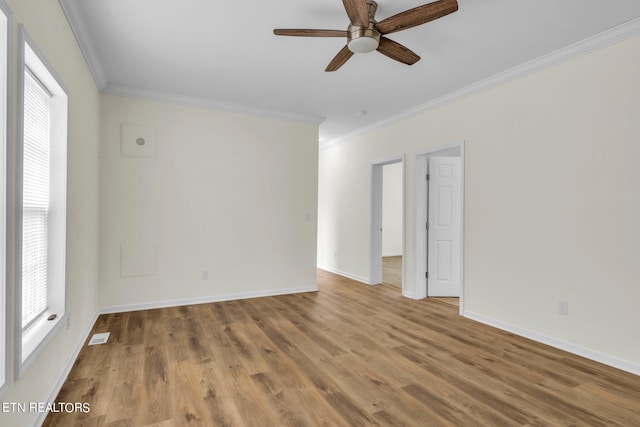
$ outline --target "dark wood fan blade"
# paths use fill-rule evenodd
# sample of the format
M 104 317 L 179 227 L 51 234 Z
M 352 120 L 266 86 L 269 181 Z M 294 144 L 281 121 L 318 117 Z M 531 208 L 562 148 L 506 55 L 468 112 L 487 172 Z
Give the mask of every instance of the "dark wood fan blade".
M 348 46 L 345 46 L 333 59 L 324 71 L 328 72 L 337 71 L 340 67 L 346 63 L 348 59 L 350 59 L 353 54 L 348 48 Z
M 310 29 L 309 29 L 274 29 L 274 35 L 287 36 L 314 37 L 345 37 L 349 34 L 347 31 L 337 30 Z
M 352 25 L 359 26 L 368 26 L 369 24 L 368 8 L 366 4 L 365 0 L 343 0 L 344 7 Z
M 375 28 L 382 34 L 388 34 L 417 26 L 445 16 L 458 10 L 458 4 L 456 0 L 441 0 L 417 7 L 395 15 L 376 23 Z
M 390 58 L 408 65 L 412 65 L 421 59 L 419 56 L 404 46 L 394 41 L 381 36 L 379 45 L 377 51 L 389 57 Z

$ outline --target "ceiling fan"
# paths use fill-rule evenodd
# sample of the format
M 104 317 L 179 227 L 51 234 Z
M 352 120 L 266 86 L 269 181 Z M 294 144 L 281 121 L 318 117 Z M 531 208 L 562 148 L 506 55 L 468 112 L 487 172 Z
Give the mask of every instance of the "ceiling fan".
M 372 0 L 342 0 L 350 22 L 347 31 L 335 30 L 309 29 L 274 29 L 274 35 L 309 37 L 347 37 L 347 45 L 334 57 L 325 70 L 329 72 L 338 70 L 355 53 L 367 53 L 375 50 L 397 61 L 410 65 L 420 60 L 419 56 L 404 46 L 391 40 L 384 35 L 421 25 L 459 10 L 457 0 L 440 0 L 413 8 L 377 22 L 374 17 L 377 9 L 377 3 Z

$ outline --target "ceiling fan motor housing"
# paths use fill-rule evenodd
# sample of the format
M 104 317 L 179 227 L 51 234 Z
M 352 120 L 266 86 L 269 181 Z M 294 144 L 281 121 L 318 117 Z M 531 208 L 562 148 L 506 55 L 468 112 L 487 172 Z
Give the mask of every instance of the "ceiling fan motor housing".
M 458 10 L 458 0 L 438 0 L 409 9 L 384 19 L 378 22 L 375 17 L 378 5 L 374 0 L 343 0 L 343 5 L 348 16 L 350 24 L 346 31 L 315 29 L 274 29 L 274 34 L 284 36 L 313 37 L 347 37 L 347 43 L 330 62 L 325 71 L 330 72 L 336 71 L 341 67 L 356 53 L 367 53 L 375 50 L 388 57 L 403 64 L 412 65 L 421 60 L 419 56 L 401 44 L 385 37 L 389 34 L 415 27 L 445 16 Z
M 373 23 L 370 23 L 368 27 L 354 26 L 349 26 L 347 39 L 349 50 L 355 53 L 367 53 L 376 50 L 379 44 L 380 38 L 380 33 L 373 28 Z
M 367 27 L 361 26 L 349 25 L 347 39 L 349 51 L 356 53 L 366 53 L 371 52 L 377 49 L 380 41 L 380 34 L 374 27 L 376 22 L 374 18 L 377 8 L 377 3 L 372 0 L 365 0 L 368 8 L 369 24 Z

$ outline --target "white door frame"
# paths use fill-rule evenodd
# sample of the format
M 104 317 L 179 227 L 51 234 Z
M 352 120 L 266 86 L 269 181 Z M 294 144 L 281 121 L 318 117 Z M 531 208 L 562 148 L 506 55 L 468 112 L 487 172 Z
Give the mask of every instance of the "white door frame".
M 369 232 L 370 238 L 369 285 L 377 285 L 382 283 L 382 235 L 381 231 L 382 227 L 382 169 L 385 165 L 397 163 L 402 163 L 402 251 L 403 255 L 402 264 L 402 292 L 404 295 L 405 281 L 405 259 L 404 255 L 405 229 L 405 199 L 404 195 L 405 191 L 405 157 L 403 153 L 401 156 L 397 156 L 377 161 L 371 162 L 370 175 L 370 227 Z
M 460 266 L 460 288 L 459 311 L 461 315 L 464 311 L 464 193 L 465 153 L 464 141 L 431 148 L 423 152 L 416 154 L 415 163 L 414 188 L 414 273 L 415 282 L 413 299 L 422 299 L 427 297 L 427 280 L 425 276 L 427 269 L 427 249 L 428 245 L 426 229 L 426 224 L 428 220 L 428 186 L 426 178 L 428 171 L 428 163 L 429 157 L 458 151 L 461 161 L 461 189 L 460 193 L 461 213 L 460 223 L 461 227 L 460 255 L 461 259 Z

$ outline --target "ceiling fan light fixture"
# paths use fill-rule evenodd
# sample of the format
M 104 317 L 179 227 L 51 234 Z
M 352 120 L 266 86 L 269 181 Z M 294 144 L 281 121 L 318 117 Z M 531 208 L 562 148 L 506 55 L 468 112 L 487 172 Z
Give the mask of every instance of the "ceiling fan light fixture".
M 350 26 L 348 34 L 348 42 L 347 44 L 350 51 L 354 53 L 368 53 L 374 51 L 378 48 L 380 37 L 379 32 L 374 29 L 372 24 L 368 27 Z
M 356 53 L 368 53 L 375 50 L 388 57 L 403 64 L 412 65 L 421 60 L 419 56 L 401 44 L 389 39 L 386 35 L 418 26 L 443 17 L 458 10 L 457 0 L 438 0 L 409 9 L 380 21 L 376 20 L 377 3 L 373 0 L 343 0 L 343 4 L 350 23 L 346 31 L 319 29 L 274 29 L 274 34 L 282 36 L 315 37 L 347 37 L 347 45 L 342 48 L 326 67 L 325 72 L 332 72 L 337 70 L 341 67 Z
M 350 41 L 348 44 L 350 51 L 356 53 L 368 53 L 376 50 L 378 46 L 379 42 L 375 39 L 370 37 L 360 37 Z

